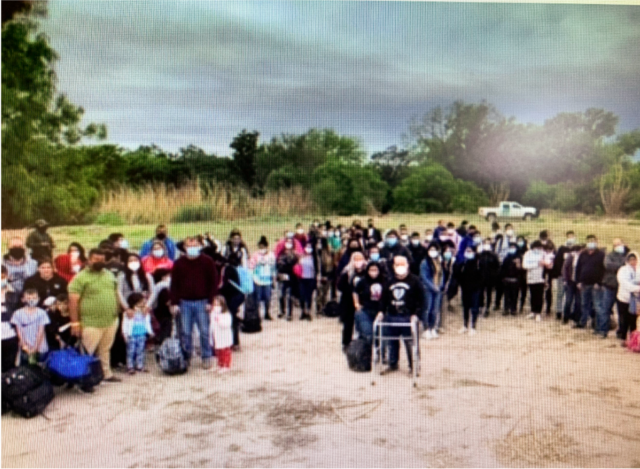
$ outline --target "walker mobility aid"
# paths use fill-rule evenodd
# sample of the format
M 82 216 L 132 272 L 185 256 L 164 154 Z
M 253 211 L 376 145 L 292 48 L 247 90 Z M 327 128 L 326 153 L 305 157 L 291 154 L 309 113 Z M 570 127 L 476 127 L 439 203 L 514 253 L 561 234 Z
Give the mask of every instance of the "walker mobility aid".
M 411 332 L 411 358 L 412 356 L 411 382 L 413 387 L 417 387 L 417 379 L 420 375 L 419 331 L 419 321 L 416 316 L 412 316 L 410 323 L 382 322 L 385 320 L 379 316 L 374 320 L 373 328 L 374 334 L 372 344 L 372 349 L 371 384 L 375 386 L 376 375 L 380 373 L 379 367 L 382 365 L 382 358 L 384 347 L 384 342 L 387 342 L 396 340 L 405 342 L 405 349 L 408 337 L 400 334 L 396 335 L 382 335 L 386 333 L 392 333 L 388 329 L 401 328 L 410 328 Z

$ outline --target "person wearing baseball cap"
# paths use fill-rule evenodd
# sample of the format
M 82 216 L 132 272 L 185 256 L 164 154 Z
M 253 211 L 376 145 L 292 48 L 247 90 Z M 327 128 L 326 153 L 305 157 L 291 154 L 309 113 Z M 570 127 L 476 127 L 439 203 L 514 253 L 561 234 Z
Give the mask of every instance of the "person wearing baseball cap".
M 39 262 L 44 259 L 52 259 L 53 250 L 55 244 L 51 236 L 47 232 L 49 225 L 44 219 L 39 219 L 34 224 L 34 229 L 28 236 L 26 242 L 26 246 L 31 249 L 31 258 Z

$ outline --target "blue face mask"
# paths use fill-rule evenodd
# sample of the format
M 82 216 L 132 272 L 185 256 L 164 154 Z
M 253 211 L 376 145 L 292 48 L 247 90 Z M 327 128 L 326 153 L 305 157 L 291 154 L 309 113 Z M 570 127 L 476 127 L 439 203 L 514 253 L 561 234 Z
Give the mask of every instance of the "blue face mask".
M 523 241 L 519 241 L 516 243 L 518 247 L 522 247 L 524 246 L 524 242 Z
M 397 238 L 393 237 L 391 238 L 387 238 L 386 243 L 389 247 L 392 247 L 396 245 L 397 243 Z
M 186 250 L 188 256 L 191 257 L 197 257 L 200 253 L 200 247 L 194 246 L 190 247 L 189 246 Z
M 446 251 L 443 255 L 444 259 L 447 261 L 449 261 L 452 257 L 452 253 L 448 251 Z
M 475 257 L 475 253 L 471 252 L 466 252 L 464 255 L 467 260 L 473 260 Z
M 509 254 L 514 254 L 518 251 L 514 248 L 512 248 L 508 250 Z
M 373 253 L 370 255 L 370 259 L 375 262 L 379 261 L 380 257 L 380 254 L 378 253 Z

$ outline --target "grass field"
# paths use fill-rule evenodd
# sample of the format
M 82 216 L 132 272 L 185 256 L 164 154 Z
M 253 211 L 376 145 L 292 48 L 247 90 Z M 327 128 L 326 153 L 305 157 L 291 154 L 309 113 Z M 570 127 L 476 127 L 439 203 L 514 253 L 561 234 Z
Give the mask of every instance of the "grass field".
M 567 230 L 575 231 L 580 241 L 584 242 L 585 236 L 592 233 L 598 236 L 601 246 L 609 247 L 614 237 L 621 237 L 631 249 L 640 249 L 640 221 L 625 219 L 610 219 L 543 211 L 539 219 L 528 222 L 520 220 L 513 220 L 517 234 L 521 234 L 530 239 L 536 238 L 541 230 L 548 229 L 553 240 L 558 244 L 564 242 L 564 235 Z M 315 217 L 292 218 L 288 217 L 260 217 L 233 221 L 186 223 L 170 223 L 160 218 L 157 223 L 168 223 L 170 236 L 176 241 L 186 236 L 209 232 L 213 236 L 222 241 L 226 240 L 231 229 L 239 227 L 250 250 L 254 249 L 261 235 L 265 235 L 272 244 L 283 235 L 284 230 L 293 228 L 296 222 L 301 222 L 307 227 Z M 87 248 L 94 246 L 113 232 L 122 232 L 129 241 L 132 250 L 138 250 L 142 243 L 153 236 L 156 224 L 140 224 L 142 225 L 102 226 L 97 225 L 56 227 L 49 230 L 57 245 L 56 254 L 63 252 L 71 241 L 77 241 Z M 452 221 L 457 225 L 464 219 L 477 226 L 484 235 L 490 233 L 490 223 L 477 215 L 441 214 L 418 215 L 408 214 L 392 214 L 373 218 L 380 229 L 397 228 L 399 224 L 405 223 L 410 231 L 418 231 L 422 234 L 426 228 L 434 228 L 438 220 Z M 340 223 L 350 225 L 354 219 L 360 219 L 364 225 L 368 217 L 363 215 L 348 217 L 316 217 L 322 221 L 328 218 L 335 224 Z M 13 236 L 25 237 L 30 230 L 2 230 L 2 249 L 5 253 L 7 240 Z

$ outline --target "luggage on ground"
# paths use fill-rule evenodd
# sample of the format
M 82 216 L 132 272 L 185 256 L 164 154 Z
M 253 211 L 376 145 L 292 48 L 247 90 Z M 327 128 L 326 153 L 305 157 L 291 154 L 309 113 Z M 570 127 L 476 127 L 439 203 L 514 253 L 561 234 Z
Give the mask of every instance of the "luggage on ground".
M 372 343 L 364 338 L 359 338 L 351 341 L 346 351 L 346 355 L 349 367 L 352 371 L 361 372 L 366 372 L 371 371 Z
M 30 418 L 42 413 L 54 397 L 53 387 L 40 368 L 36 366 L 21 366 L 2 374 L 2 406 L 4 411 L 9 409 L 26 418 Z
M 61 350 L 50 352 L 46 362 L 46 367 L 49 372 L 54 383 L 66 383 L 79 384 L 84 387 L 93 387 L 100 383 L 104 377 L 102 366 L 99 359 L 91 355 L 87 354 L 81 344 L 77 348 L 67 347 Z
M 186 372 L 188 367 L 180 341 L 176 336 L 176 324 L 174 318 L 172 328 L 172 332 L 170 337 L 164 340 L 156 354 L 156 360 L 160 368 L 165 374 L 172 375 L 182 374 Z
M 325 306 L 323 310 L 323 315 L 327 317 L 331 317 L 332 318 L 340 316 L 340 309 L 338 303 L 335 301 L 329 301 Z
M 256 333 L 262 331 L 261 322 L 258 305 L 257 306 L 253 295 L 249 295 L 246 300 L 245 304 L 244 317 L 242 321 L 242 333 Z

